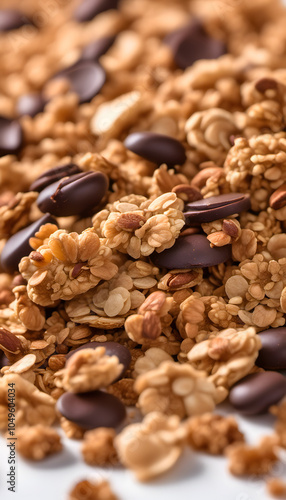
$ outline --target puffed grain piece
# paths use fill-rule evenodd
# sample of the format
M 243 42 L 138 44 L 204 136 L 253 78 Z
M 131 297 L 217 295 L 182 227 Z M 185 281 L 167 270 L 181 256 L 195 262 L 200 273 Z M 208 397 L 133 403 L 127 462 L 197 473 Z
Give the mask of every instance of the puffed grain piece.
M 60 436 L 56 430 L 40 424 L 30 427 L 22 427 L 17 433 L 17 445 L 16 445 L 18 453 L 25 458 L 30 460 L 39 461 L 43 459 L 47 456 L 61 451 L 63 447 L 62 445 Z

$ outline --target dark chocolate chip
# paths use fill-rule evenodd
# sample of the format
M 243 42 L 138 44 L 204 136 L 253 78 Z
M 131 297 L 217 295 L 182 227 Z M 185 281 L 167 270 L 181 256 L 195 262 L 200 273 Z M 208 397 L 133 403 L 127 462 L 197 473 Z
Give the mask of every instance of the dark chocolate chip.
M 19 116 L 22 116 L 27 115 L 33 117 L 37 115 L 38 113 L 42 112 L 46 103 L 46 100 L 41 96 L 43 95 L 39 94 L 33 93 L 35 94 L 27 94 L 22 96 L 18 99 L 17 106 L 17 112 Z
M 267 370 L 286 370 L 286 327 L 277 327 L 279 328 L 274 328 L 263 331 L 258 334 L 261 340 L 262 344 L 262 348 L 260 349 L 258 357 L 256 361 L 256 365 L 263 368 Z
M 119 379 L 128 368 L 130 364 L 131 360 L 131 356 L 130 352 L 127 348 L 120 344 L 116 342 L 90 342 L 81 346 L 70 352 L 66 355 L 66 359 L 68 359 L 75 353 L 83 349 L 92 348 L 96 348 L 101 346 L 105 347 L 106 351 L 106 355 L 111 356 L 116 355 L 119 361 L 124 367 L 120 375 L 117 380 Z
M 253 415 L 266 412 L 271 405 L 276 404 L 286 395 L 286 379 L 282 374 L 271 371 L 256 373 L 248 375 L 242 379 L 230 389 L 229 399 L 234 408 L 238 411 L 246 415 Z
M 173 54 L 175 62 L 181 69 L 185 69 L 190 66 L 196 61 L 202 59 L 215 59 L 223 55 L 227 52 L 225 44 L 221 40 L 215 39 L 208 34 L 199 20 L 194 20 L 186 26 L 182 27 L 167 35 L 164 41 L 170 48 Z
M 67 392 L 58 399 L 56 406 L 58 410 L 64 417 L 85 429 L 91 429 L 99 427 L 104 427 L 115 428 L 121 424 L 126 415 L 126 411 L 125 407 L 121 401 L 113 395 L 98 390 L 93 392 L 74 394 L 76 393 Z
M 32 21 L 30 20 L 20 11 L 12 9 L 1 9 L 0 12 L 0 32 L 4 32 L 9 31 L 20 28 L 21 27 L 25 25 L 33 25 Z
M 23 137 L 22 130 L 20 125 L 18 121 L 9 119 L 3 116 L 0 116 L 0 156 L 11 154 L 17 154 L 20 150 L 22 145 Z
M 65 177 L 70 177 L 77 174 L 82 172 L 79 166 L 73 163 L 68 163 L 70 164 L 61 165 L 53 168 L 46 171 L 39 177 L 33 182 L 29 188 L 30 191 L 34 191 L 41 192 L 44 188 L 53 183 Z
M 219 219 L 227 217 L 231 215 L 246 211 L 250 208 L 250 197 L 248 194 L 236 193 L 230 193 L 221 195 L 203 199 L 186 204 L 184 211 L 186 225 L 209 222 Z
M 9 238 L 2 251 L 0 261 L 1 265 L 5 272 L 12 273 L 18 270 L 18 265 L 22 257 L 27 256 L 32 250 L 29 244 L 29 240 L 39 229 L 43 225 L 47 223 L 51 223 L 56 224 L 56 220 L 48 214 L 46 214 L 38 220 L 32 224 L 25 228 L 21 230 Z
M 115 36 L 108 36 L 97 39 L 96 41 L 92 42 L 86 46 L 84 48 L 81 55 L 80 60 L 82 60 L 97 61 L 101 56 L 107 52 L 114 42 L 115 40 Z
M 165 163 L 170 167 L 184 164 L 186 160 L 185 150 L 182 144 L 174 138 L 161 134 L 150 132 L 137 132 L 130 135 L 125 139 L 124 144 L 127 149 L 146 159 L 159 165 Z
M 226 261 L 231 258 L 231 245 L 226 245 L 222 247 L 211 247 L 210 243 L 205 235 L 199 234 L 190 234 L 192 235 L 180 236 L 172 247 L 160 253 L 154 252 L 150 257 L 153 263 L 157 266 L 169 269 L 186 269 L 194 267 L 199 267 L 203 268 L 217 265 Z
M 80 61 L 65 69 L 56 74 L 53 79 L 63 78 L 69 81 L 71 91 L 75 92 L 78 96 L 80 103 L 90 102 L 100 91 L 104 84 L 106 79 L 106 75 L 104 70 L 98 62 L 86 60 L 80 60 Z
M 107 192 L 108 186 L 108 179 L 106 175 L 100 172 L 90 172 L 81 173 L 51 184 L 44 189 L 40 194 L 37 200 L 37 205 L 42 212 L 48 212 L 55 216 L 64 217 L 74 215 L 78 215 L 91 210 L 98 205 Z
M 119 0 L 83 0 L 77 8 L 74 13 L 74 17 L 77 22 L 84 22 L 92 20 L 96 16 L 101 13 L 111 9 L 117 9 Z

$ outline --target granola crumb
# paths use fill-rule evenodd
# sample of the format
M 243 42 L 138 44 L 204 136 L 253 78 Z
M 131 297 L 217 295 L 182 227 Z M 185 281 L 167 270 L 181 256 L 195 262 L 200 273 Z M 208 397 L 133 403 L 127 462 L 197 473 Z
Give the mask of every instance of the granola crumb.
M 263 437 L 258 445 L 253 447 L 243 443 L 237 443 L 229 446 L 226 452 L 229 461 L 228 466 L 230 473 L 236 476 L 263 475 L 268 474 L 273 466 L 278 460 L 278 458 L 275 449 L 279 443 L 277 436 L 273 435 Z
M 27 459 L 35 461 L 43 460 L 46 456 L 60 452 L 63 448 L 60 436 L 56 430 L 52 428 L 40 424 L 30 427 L 22 427 L 17 434 L 17 450 L 20 455 Z
M 286 482 L 278 478 L 271 478 L 267 480 L 266 485 L 268 493 L 273 496 L 277 498 L 286 498 Z
M 93 430 L 92 430 L 85 433 L 84 439 L 81 450 L 85 462 L 90 465 L 99 466 L 114 465 L 118 464 L 118 458 L 116 450 L 114 446 L 114 439 L 116 435 L 114 429 L 106 428 L 98 428 Z
M 82 480 L 76 484 L 69 494 L 68 500 L 119 500 L 117 496 L 113 493 L 107 480 L 103 480 L 99 482 L 92 482 L 88 480 Z

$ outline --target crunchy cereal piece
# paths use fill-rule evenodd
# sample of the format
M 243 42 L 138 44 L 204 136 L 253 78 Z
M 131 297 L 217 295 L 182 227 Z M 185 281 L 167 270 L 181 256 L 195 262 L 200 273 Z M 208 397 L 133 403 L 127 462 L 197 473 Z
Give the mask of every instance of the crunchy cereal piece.
M 175 290 L 179 290 L 187 288 L 191 288 L 201 283 L 203 279 L 203 269 L 191 269 L 187 270 L 171 270 L 165 275 L 161 278 L 158 284 L 158 289 L 171 292 Z
M 152 341 L 156 341 L 161 335 L 163 328 L 172 322 L 172 318 L 168 312 L 172 304 L 173 299 L 161 291 L 158 291 L 151 293 L 139 308 L 138 313 L 128 317 L 125 323 L 125 328 L 129 338 L 138 343 L 150 345 Z
M 40 424 L 30 427 L 22 427 L 17 433 L 17 442 L 16 449 L 24 458 L 36 461 L 42 460 L 47 456 L 61 451 L 63 447 L 62 445 L 60 436 L 56 430 Z
M 250 229 L 242 229 L 239 238 L 233 243 L 232 248 L 232 256 L 235 261 L 241 262 L 245 260 L 245 259 L 249 259 L 253 257 L 256 253 L 257 249 L 257 241 L 255 233 Z
M 107 388 L 107 392 L 117 397 L 122 401 L 124 405 L 129 406 L 135 406 L 138 400 L 138 395 L 134 389 L 134 379 L 126 377 L 122 379 L 111 385 Z
M 169 169 L 166 165 L 162 165 L 154 171 L 151 182 L 151 186 L 149 190 L 150 196 L 155 196 L 157 197 L 163 194 L 171 191 L 176 193 L 179 198 L 186 202 L 186 196 L 187 196 L 185 192 L 181 194 L 176 190 L 176 186 L 182 185 L 189 186 L 188 178 L 181 173 L 177 173 L 174 169 Z
M 158 284 L 155 276 L 159 273 L 159 269 L 147 263 L 140 260 L 135 262 L 129 260 L 119 267 L 118 273 L 110 280 L 103 283 L 86 293 L 66 303 L 66 312 L 72 320 L 78 323 L 86 323 L 93 327 L 109 329 L 117 328 L 123 326 L 126 317 L 134 312 L 144 302 L 146 292 Z
M 224 167 L 226 174 L 226 179 L 230 183 L 231 191 L 237 191 L 247 193 L 251 193 L 251 201 L 252 209 L 258 212 L 267 208 L 269 197 L 275 189 L 286 181 L 286 136 L 285 132 L 280 132 L 273 134 L 265 134 L 251 137 L 249 140 L 241 137 L 237 138 L 234 145 L 230 150 L 226 159 Z
M 106 209 L 96 214 L 93 218 L 93 223 L 95 230 L 100 237 L 104 237 L 107 247 L 116 249 L 121 252 L 127 253 L 133 258 L 138 259 L 142 256 L 147 256 L 155 251 L 160 252 L 172 246 L 179 235 L 181 229 L 184 225 L 184 219 L 182 211 L 183 207 L 183 202 L 177 198 L 176 193 L 166 193 L 153 200 L 149 200 L 142 196 L 132 195 L 122 198 L 111 205 L 107 205 Z
M 180 303 L 180 311 L 177 317 L 176 322 L 177 327 L 183 339 L 189 338 L 199 342 L 216 334 L 219 330 L 219 329 L 231 327 L 232 328 L 237 326 L 237 316 L 240 308 L 234 304 L 227 304 L 222 297 L 212 296 L 203 296 L 199 293 L 195 292 Z
M 62 416 L 61 415 L 60 422 L 61 428 L 62 428 L 66 436 L 70 439 L 76 439 L 80 440 L 84 437 L 86 430 L 81 428 L 81 427 Z
M 271 478 L 267 479 L 266 484 L 267 490 L 269 494 L 277 498 L 286 498 L 286 482 L 278 478 Z
M 67 360 L 66 367 L 55 373 L 55 383 L 58 387 L 62 387 L 67 391 L 78 393 L 91 391 L 110 385 L 122 372 L 124 365 L 120 364 L 117 356 L 109 356 L 105 355 L 106 350 L 105 347 L 98 347 L 95 349 L 88 348 L 76 352 L 72 357 Z
M 242 443 L 237 443 L 229 446 L 226 452 L 229 461 L 228 466 L 230 473 L 236 476 L 255 475 L 263 475 L 269 473 L 274 465 L 278 460 L 278 458 L 275 449 L 279 443 L 278 438 L 274 435 L 273 435 L 263 437 L 259 444 L 253 447 Z
M 69 494 L 68 500 L 119 500 L 117 496 L 113 493 L 107 480 L 103 480 L 99 482 L 95 483 L 88 480 L 82 480 L 76 484 Z
M 116 450 L 114 446 L 114 439 L 116 435 L 114 429 L 101 427 L 90 431 L 86 432 L 84 436 L 84 440 L 82 445 L 81 450 L 84 460 L 87 464 L 97 466 L 114 465 L 118 463 L 118 458 Z
M 136 360 L 134 367 L 134 375 L 137 376 L 159 367 L 162 362 L 167 361 L 173 361 L 173 358 L 167 353 L 164 350 L 157 347 L 153 347 L 146 350 L 144 354 Z
M 177 461 L 181 454 L 183 449 L 183 444 L 185 437 L 185 430 L 180 424 L 179 418 L 174 415 L 168 417 L 158 412 L 148 414 L 141 423 L 132 424 L 126 427 L 115 439 L 115 444 L 120 460 L 125 466 L 133 471 L 139 481 L 147 481 L 158 475 L 163 473 L 170 469 Z
M 30 192 L 24 193 L 19 192 L 15 195 L 13 195 L 12 199 L 9 200 L 7 204 L 2 202 L 0 208 L 0 239 L 4 238 L 8 238 L 27 225 L 31 222 L 30 217 L 30 210 L 32 205 L 35 201 L 37 199 L 38 193 L 34 192 Z
M 45 315 L 45 311 L 43 307 L 39 306 L 32 302 L 28 296 L 27 291 L 27 287 L 23 285 L 19 286 L 16 286 L 13 290 L 16 299 L 14 308 L 16 316 L 27 329 L 30 330 L 39 331 L 43 329 L 46 320 Z
M 260 348 L 262 344 L 260 338 L 252 326 L 244 330 L 242 329 L 238 330 L 229 328 L 220 332 L 214 337 L 196 344 L 190 351 L 187 356 L 189 361 L 194 368 L 205 371 L 216 385 L 222 385 L 228 389 L 236 382 L 248 374 L 254 366 Z
M 36 377 L 34 372 L 36 360 L 36 356 L 33 354 L 27 354 L 11 365 L 5 366 L 1 369 L 1 374 L 15 373 L 19 374 L 26 380 L 27 380 L 33 384 L 35 381 L 35 377 Z
M 205 372 L 196 370 L 192 366 L 185 364 L 181 365 L 170 361 L 164 361 L 159 367 L 142 374 L 136 379 L 134 387 L 139 394 L 138 406 L 144 415 L 153 411 L 160 411 L 167 415 L 177 415 L 181 418 L 210 411 L 212 411 L 217 403 L 222 401 L 227 396 L 227 391 L 222 387 L 216 388 L 213 382 L 207 376 Z
M 19 268 L 24 278 L 28 281 L 27 290 L 29 298 L 37 304 L 45 306 L 53 305 L 58 299 L 69 300 L 97 285 L 101 279 L 108 280 L 116 274 L 118 267 L 111 261 L 112 251 L 98 237 L 90 227 L 79 235 L 75 233 L 68 234 L 64 229 L 53 232 L 46 243 L 38 248 L 36 252 L 32 252 L 28 257 L 24 257 L 19 264 Z
M 190 146 L 194 147 L 205 155 L 209 159 L 215 161 L 218 165 L 222 165 L 225 159 L 227 153 L 231 146 L 229 139 L 231 135 L 237 134 L 238 130 L 233 117 L 233 114 L 223 109 L 217 108 L 213 108 L 195 113 L 186 121 L 185 129 L 187 136 L 187 140 Z
M 24 379 L 21 375 L 12 373 L 3 376 L 0 380 L 0 430 L 5 431 L 7 427 L 8 399 L 8 384 L 15 384 L 16 396 L 17 403 L 16 410 L 16 427 L 19 428 L 26 425 L 31 426 L 38 424 L 48 425 L 52 425 L 56 418 L 55 401 L 51 396 L 40 391 L 31 383 Z
M 189 418 L 186 422 L 187 436 L 187 441 L 190 446 L 196 450 L 216 455 L 224 454 L 225 449 L 231 444 L 239 442 L 244 442 L 244 435 L 239 430 L 238 425 L 234 417 L 223 417 L 223 416 L 211 413 L 206 413 L 199 416 Z
M 283 313 L 286 311 L 285 296 L 283 291 L 286 285 L 286 258 L 276 260 L 272 259 L 268 253 L 264 252 L 261 254 L 256 254 L 251 260 L 247 259 L 240 263 L 238 267 L 233 268 L 232 277 L 228 277 L 225 284 L 225 288 L 227 295 L 232 287 L 229 282 L 234 280 L 234 276 L 243 277 L 243 285 L 238 294 L 238 301 L 239 309 L 238 316 L 246 325 L 258 327 L 262 329 L 273 327 L 283 326 L 285 322 Z M 235 303 L 236 297 L 232 297 L 230 301 Z

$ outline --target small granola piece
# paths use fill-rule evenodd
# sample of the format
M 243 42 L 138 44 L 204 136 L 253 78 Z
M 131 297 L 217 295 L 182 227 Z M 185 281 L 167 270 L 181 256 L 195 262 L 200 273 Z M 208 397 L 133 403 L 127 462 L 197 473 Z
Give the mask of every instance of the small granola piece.
M 22 285 L 23 286 L 18 286 L 13 289 L 13 293 L 15 294 L 15 313 L 17 317 L 28 330 L 32 330 L 39 331 L 43 329 L 46 320 L 45 315 L 45 311 L 43 307 L 39 306 L 32 302 L 28 296 L 26 286 Z
M 92 391 L 109 385 L 122 373 L 123 365 L 119 363 L 118 357 L 105 355 L 106 350 L 105 347 L 98 347 L 94 349 L 89 348 L 80 350 L 68 359 L 65 368 L 55 373 L 55 384 L 59 387 L 71 392 L 78 393 Z
M 180 233 L 180 231 L 184 225 L 184 217 L 182 212 L 183 206 L 182 200 L 178 199 L 175 193 L 165 193 L 152 201 L 142 196 L 132 195 L 122 198 L 95 215 L 93 218 L 93 225 L 97 234 L 101 237 L 105 238 L 105 243 L 109 248 L 116 249 L 123 253 L 127 253 L 133 258 L 138 259 L 142 256 L 148 256 L 155 251 L 160 252 L 173 246 Z
M 286 398 L 283 398 L 279 403 L 278 405 L 274 405 L 270 407 L 269 411 L 274 415 L 278 418 L 277 419 L 275 423 L 275 431 L 279 438 L 279 444 L 284 448 L 286 448 Z
M 95 233 L 91 227 L 80 234 L 75 233 L 68 233 L 64 230 L 55 231 L 37 250 L 37 254 L 41 255 L 42 260 L 33 257 L 35 252 L 31 252 L 30 256 L 22 258 L 19 267 L 23 277 L 28 281 L 27 290 L 29 298 L 37 304 L 45 306 L 53 305 L 58 299 L 69 300 L 77 295 L 85 292 L 97 285 L 101 279 L 110 280 L 116 273 L 118 268 L 112 261 L 112 252 Z
M 130 378 L 124 378 L 114 383 L 107 388 L 107 392 L 114 395 L 122 401 L 125 406 L 135 406 L 138 400 L 138 395 L 134 389 L 134 379 Z
M 88 480 L 82 480 L 76 484 L 69 494 L 68 500 L 119 500 L 117 496 L 113 493 L 107 480 L 103 480 L 99 482 L 95 483 Z
M 18 192 L 13 198 L 9 200 L 7 204 L 1 204 L 0 209 L 0 239 L 8 238 L 14 234 L 22 228 L 26 226 L 30 223 L 30 210 L 32 205 L 35 201 L 37 199 L 38 193 L 34 192 L 30 192 L 24 193 Z
M 87 464 L 97 466 L 114 465 L 118 463 L 118 458 L 116 450 L 114 446 L 114 439 L 116 435 L 114 429 L 101 427 L 90 431 L 86 432 L 84 436 L 84 440 L 82 445 L 81 450 L 84 460 Z
M 274 465 L 279 459 L 275 450 L 279 443 L 278 438 L 274 435 L 273 435 L 263 437 L 257 446 L 251 446 L 244 444 L 237 443 L 228 447 L 226 454 L 229 460 L 228 466 L 230 473 L 236 476 L 255 475 L 263 475 L 269 473 Z
M 173 361 L 173 358 L 167 353 L 164 350 L 157 347 L 152 347 L 145 351 L 144 355 L 138 358 L 135 363 L 134 368 L 134 375 L 137 376 L 159 367 L 162 362 L 167 361 Z
M 244 442 L 244 435 L 239 430 L 237 422 L 233 416 L 225 417 L 211 413 L 206 413 L 199 416 L 189 418 L 185 423 L 187 432 L 187 441 L 190 446 L 196 450 L 216 455 L 224 454 L 225 449 L 231 444 L 239 442 Z
M 286 482 L 278 478 L 268 478 L 266 484 L 267 490 L 269 494 L 277 498 L 286 498 Z
M 214 410 L 216 404 L 224 399 L 228 392 L 222 387 L 216 388 L 214 384 L 207 376 L 205 372 L 196 370 L 191 366 L 187 364 L 180 365 L 171 361 L 164 361 L 159 367 L 142 374 L 136 379 L 134 387 L 139 394 L 138 406 L 144 415 L 154 411 L 159 411 L 167 415 L 177 415 L 181 418 Z
M 138 343 L 150 345 L 151 343 L 159 338 L 165 326 L 169 325 L 172 321 L 172 317 L 168 313 L 172 305 L 173 299 L 160 290 L 155 292 L 151 293 L 139 308 L 138 313 L 128 317 L 125 323 L 125 328 L 129 338 Z
M 249 259 L 253 257 L 256 253 L 257 249 L 257 240 L 254 232 L 250 229 L 242 229 L 239 238 L 233 243 L 232 248 L 232 256 L 235 261 L 241 262 L 245 260 L 245 259 Z
M 78 439 L 78 440 L 82 439 L 85 434 L 86 430 L 81 428 L 81 427 L 62 416 L 61 415 L 60 422 L 61 428 L 62 428 L 66 436 L 70 439 Z
M 204 370 L 209 375 L 211 375 L 210 379 L 217 385 L 229 388 L 236 382 L 248 374 L 254 366 L 260 348 L 262 344 L 260 338 L 252 326 L 244 330 L 238 330 L 230 328 L 222 331 L 217 334 L 212 338 L 196 344 L 190 351 L 187 356 L 189 361 L 193 367 L 199 370 Z
M 63 447 L 62 445 L 60 436 L 56 430 L 40 424 L 30 427 L 22 427 L 17 433 L 17 442 L 16 449 L 24 458 L 36 461 L 42 460 L 47 456 L 61 451 Z
M 190 269 L 188 270 L 171 270 L 165 275 L 161 278 L 158 284 L 158 288 L 161 290 L 171 291 L 184 289 L 187 288 L 191 288 L 201 283 L 203 279 L 203 269 Z
M 238 130 L 233 117 L 233 114 L 223 109 L 217 108 L 207 109 L 193 114 L 186 123 L 185 128 L 189 145 L 196 148 L 200 152 L 204 153 L 207 158 L 216 162 L 220 165 L 222 165 L 225 159 L 227 153 L 231 146 L 229 138 L 233 135 L 237 134 Z
M 21 375 L 12 373 L 3 376 L 0 380 L 0 429 L 5 431 L 7 427 L 8 399 L 8 384 L 15 384 L 17 406 L 16 407 L 16 427 L 19 428 L 26 425 L 31 426 L 38 424 L 48 425 L 52 425 L 56 418 L 55 401 L 51 396 L 41 391 L 31 383 L 23 378 Z
M 133 471 L 139 481 L 146 481 L 169 470 L 177 461 L 183 450 L 183 443 L 186 434 L 184 428 L 180 425 L 180 421 L 178 417 L 174 415 L 168 417 L 158 412 L 148 414 L 141 423 L 132 424 L 126 427 L 115 439 L 115 444 L 120 460 L 125 466 Z

